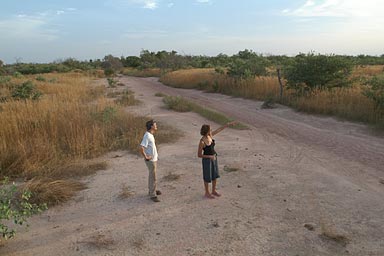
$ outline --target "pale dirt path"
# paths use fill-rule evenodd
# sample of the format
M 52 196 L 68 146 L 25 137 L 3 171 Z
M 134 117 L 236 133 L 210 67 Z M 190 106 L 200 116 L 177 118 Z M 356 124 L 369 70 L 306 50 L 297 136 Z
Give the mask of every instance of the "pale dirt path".
M 147 173 L 142 159 L 125 152 L 114 152 L 105 156 L 111 168 L 86 179 L 89 188 L 81 193 L 70 203 L 49 210 L 42 215 L 30 219 L 31 227 L 28 232 L 20 232 L 17 237 L 0 249 L 0 255 L 211 255 L 357 255 L 384 255 L 384 184 L 380 183 L 384 176 L 384 139 L 367 135 L 364 126 L 299 114 L 282 107 L 272 110 L 259 110 L 262 103 L 215 94 L 208 94 L 193 90 L 178 90 L 163 86 L 153 78 L 137 78 L 123 77 L 119 80 L 136 93 L 136 97 L 145 103 L 141 106 L 129 108 L 130 111 L 151 116 L 163 123 L 171 124 L 185 132 L 185 136 L 173 144 L 160 146 L 159 185 L 164 193 L 161 203 L 152 203 L 146 196 Z M 213 108 L 249 125 L 250 129 L 242 131 L 228 129 L 217 135 L 217 148 L 221 173 L 219 187 L 224 196 L 214 200 L 202 199 L 203 188 L 200 161 L 196 157 L 200 126 L 204 123 L 213 123 L 193 113 L 178 113 L 168 111 L 162 108 L 161 98 L 153 96 L 157 91 L 172 95 L 181 95 Z M 323 237 L 322 233 L 346 236 L 348 240 L 346 245 Z M 123 200 L 118 198 L 122 185 L 128 186 L 135 194 L 131 197 Z M 180 179 L 173 181 L 161 179 L 169 173 L 180 175 Z M 225 165 L 238 167 L 241 171 L 229 173 L 222 170 Z M 303 225 L 310 224 L 315 228 L 312 232 Z

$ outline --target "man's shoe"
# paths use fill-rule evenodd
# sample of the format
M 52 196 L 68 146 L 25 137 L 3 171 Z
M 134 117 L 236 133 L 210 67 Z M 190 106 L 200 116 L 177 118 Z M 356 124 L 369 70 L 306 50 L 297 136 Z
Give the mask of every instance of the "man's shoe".
M 156 195 L 161 195 L 163 193 L 159 190 L 156 190 Z
M 151 197 L 150 199 L 154 202 L 160 202 L 160 200 L 156 197 Z

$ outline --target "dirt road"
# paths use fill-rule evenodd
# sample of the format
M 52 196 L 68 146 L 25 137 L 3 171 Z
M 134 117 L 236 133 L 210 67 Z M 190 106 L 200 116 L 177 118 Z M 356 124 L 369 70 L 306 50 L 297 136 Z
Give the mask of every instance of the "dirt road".
M 120 81 L 128 88 L 134 91 L 143 104 L 136 107 L 129 107 L 127 111 L 152 116 L 161 123 L 170 124 L 182 130 L 186 135 L 175 144 L 160 145 L 159 185 L 163 193 L 160 204 L 148 200 L 146 193 L 147 172 L 142 159 L 126 152 L 113 152 L 104 157 L 111 168 L 85 180 L 89 188 L 82 192 L 70 203 L 49 210 L 42 215 L 31 219 L 31 229 L 20 234 L 0 249 L 0 255 L 227 255 L 290 255 L 294 256 L 321 255 L 384 255 L 384 139 L 370 135 L 366 126 L 296 113 L 280 105 L 277 109 L 262 110 L 260 102 L 191 90 L 175 89 L 164 86 L 154 78 L 142 78 L 120 77 Z M 217 125 L 193 113 L 175 113 L 162 108 L 161 98 L 155 96 L 156 91 L 171 95 L 179 95 L 221 112 L 249 126 L 249 130 L 226 129 L 216 137 L 221 177 L 218 182 L 222 197 L 212 200 L 204 199 L 200 159 L 196 158 L 200 126 L 204 123 L 211 123 L 215 129 Z M 132 195 L 124 199 L 118 198 L 123 188 L 128 188 Z

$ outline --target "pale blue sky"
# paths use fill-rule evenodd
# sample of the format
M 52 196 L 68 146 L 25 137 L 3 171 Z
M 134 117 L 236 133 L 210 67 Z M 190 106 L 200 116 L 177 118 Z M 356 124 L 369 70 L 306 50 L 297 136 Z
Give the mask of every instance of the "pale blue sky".
M 379 55 L 384 54 L 384 1 L 380 0 L 252 0 L 73 0 L 0 0 L 0 59 L 9 64 L 19 61 L 24 62 L 50 62 L 71 57 L 79 60 L 100 59 L 109 54 L 119 57 L 139 54 L 142 49 L 153 51 L 176 50 L 179 54 L 215 56 L 220 53 L 231 55 L 245 49 L 264 54 L 285 54 L 290 56 L 311 51 L 326 54 L 332 53 L 354 55 L 360 54 Z

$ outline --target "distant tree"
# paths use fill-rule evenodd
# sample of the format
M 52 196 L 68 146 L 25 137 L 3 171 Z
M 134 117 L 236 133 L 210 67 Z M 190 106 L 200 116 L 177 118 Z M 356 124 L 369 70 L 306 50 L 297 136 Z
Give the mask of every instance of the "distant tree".
M 0 60 L 0 75 L 2 75 L 6 73 L 5 69 L 3 68 L 4 64 L 2 60 Z
M 142 50 L 140 54 L 141 64 L 141 66 L 140 67 L 145 69 L 146 68 L 152 68 L 156 67 L 156 63 L 157 57 L 155 52 L 151 52 L 147 50 Z
M 104 72 L 106 76 L 110 76 L 120 71 L 123 67 L 123 65 L 120 59 L 111 55 L 106 55 L 108 56 L 105 56 L 101 65 L 104 70 Z
M 136 68 L 140 66 L 141 62 L 140 58 L 136 56 L 129 56 L 125 58 L 122 58 L 122 62 L 125 67 L 131 67 Z
M 268 60 L 261 55 L 256 54 L 252 51 L 246 49 L 246 50 L 240 52 L 236 55 L 232 56 L 228 71 L 228 75 L 232 77 L 239 78 L 250 78 L 250 77 L 266 75 L 267 73 L 266 69 L 268 65 Z
M 289 66 L 285 67 L 283 75 L 287 81 L 288 87 L 295 89 L 301 93 L 317 88 L 323 89 L 328 88 L 345 86 L 349 83 L 347 79 L 351 72 L 352 71 L 353 63 L 348 59 L 333 55 L 315 55 L 313 52 L 308 54 L 299 54 L 293 59 Z

